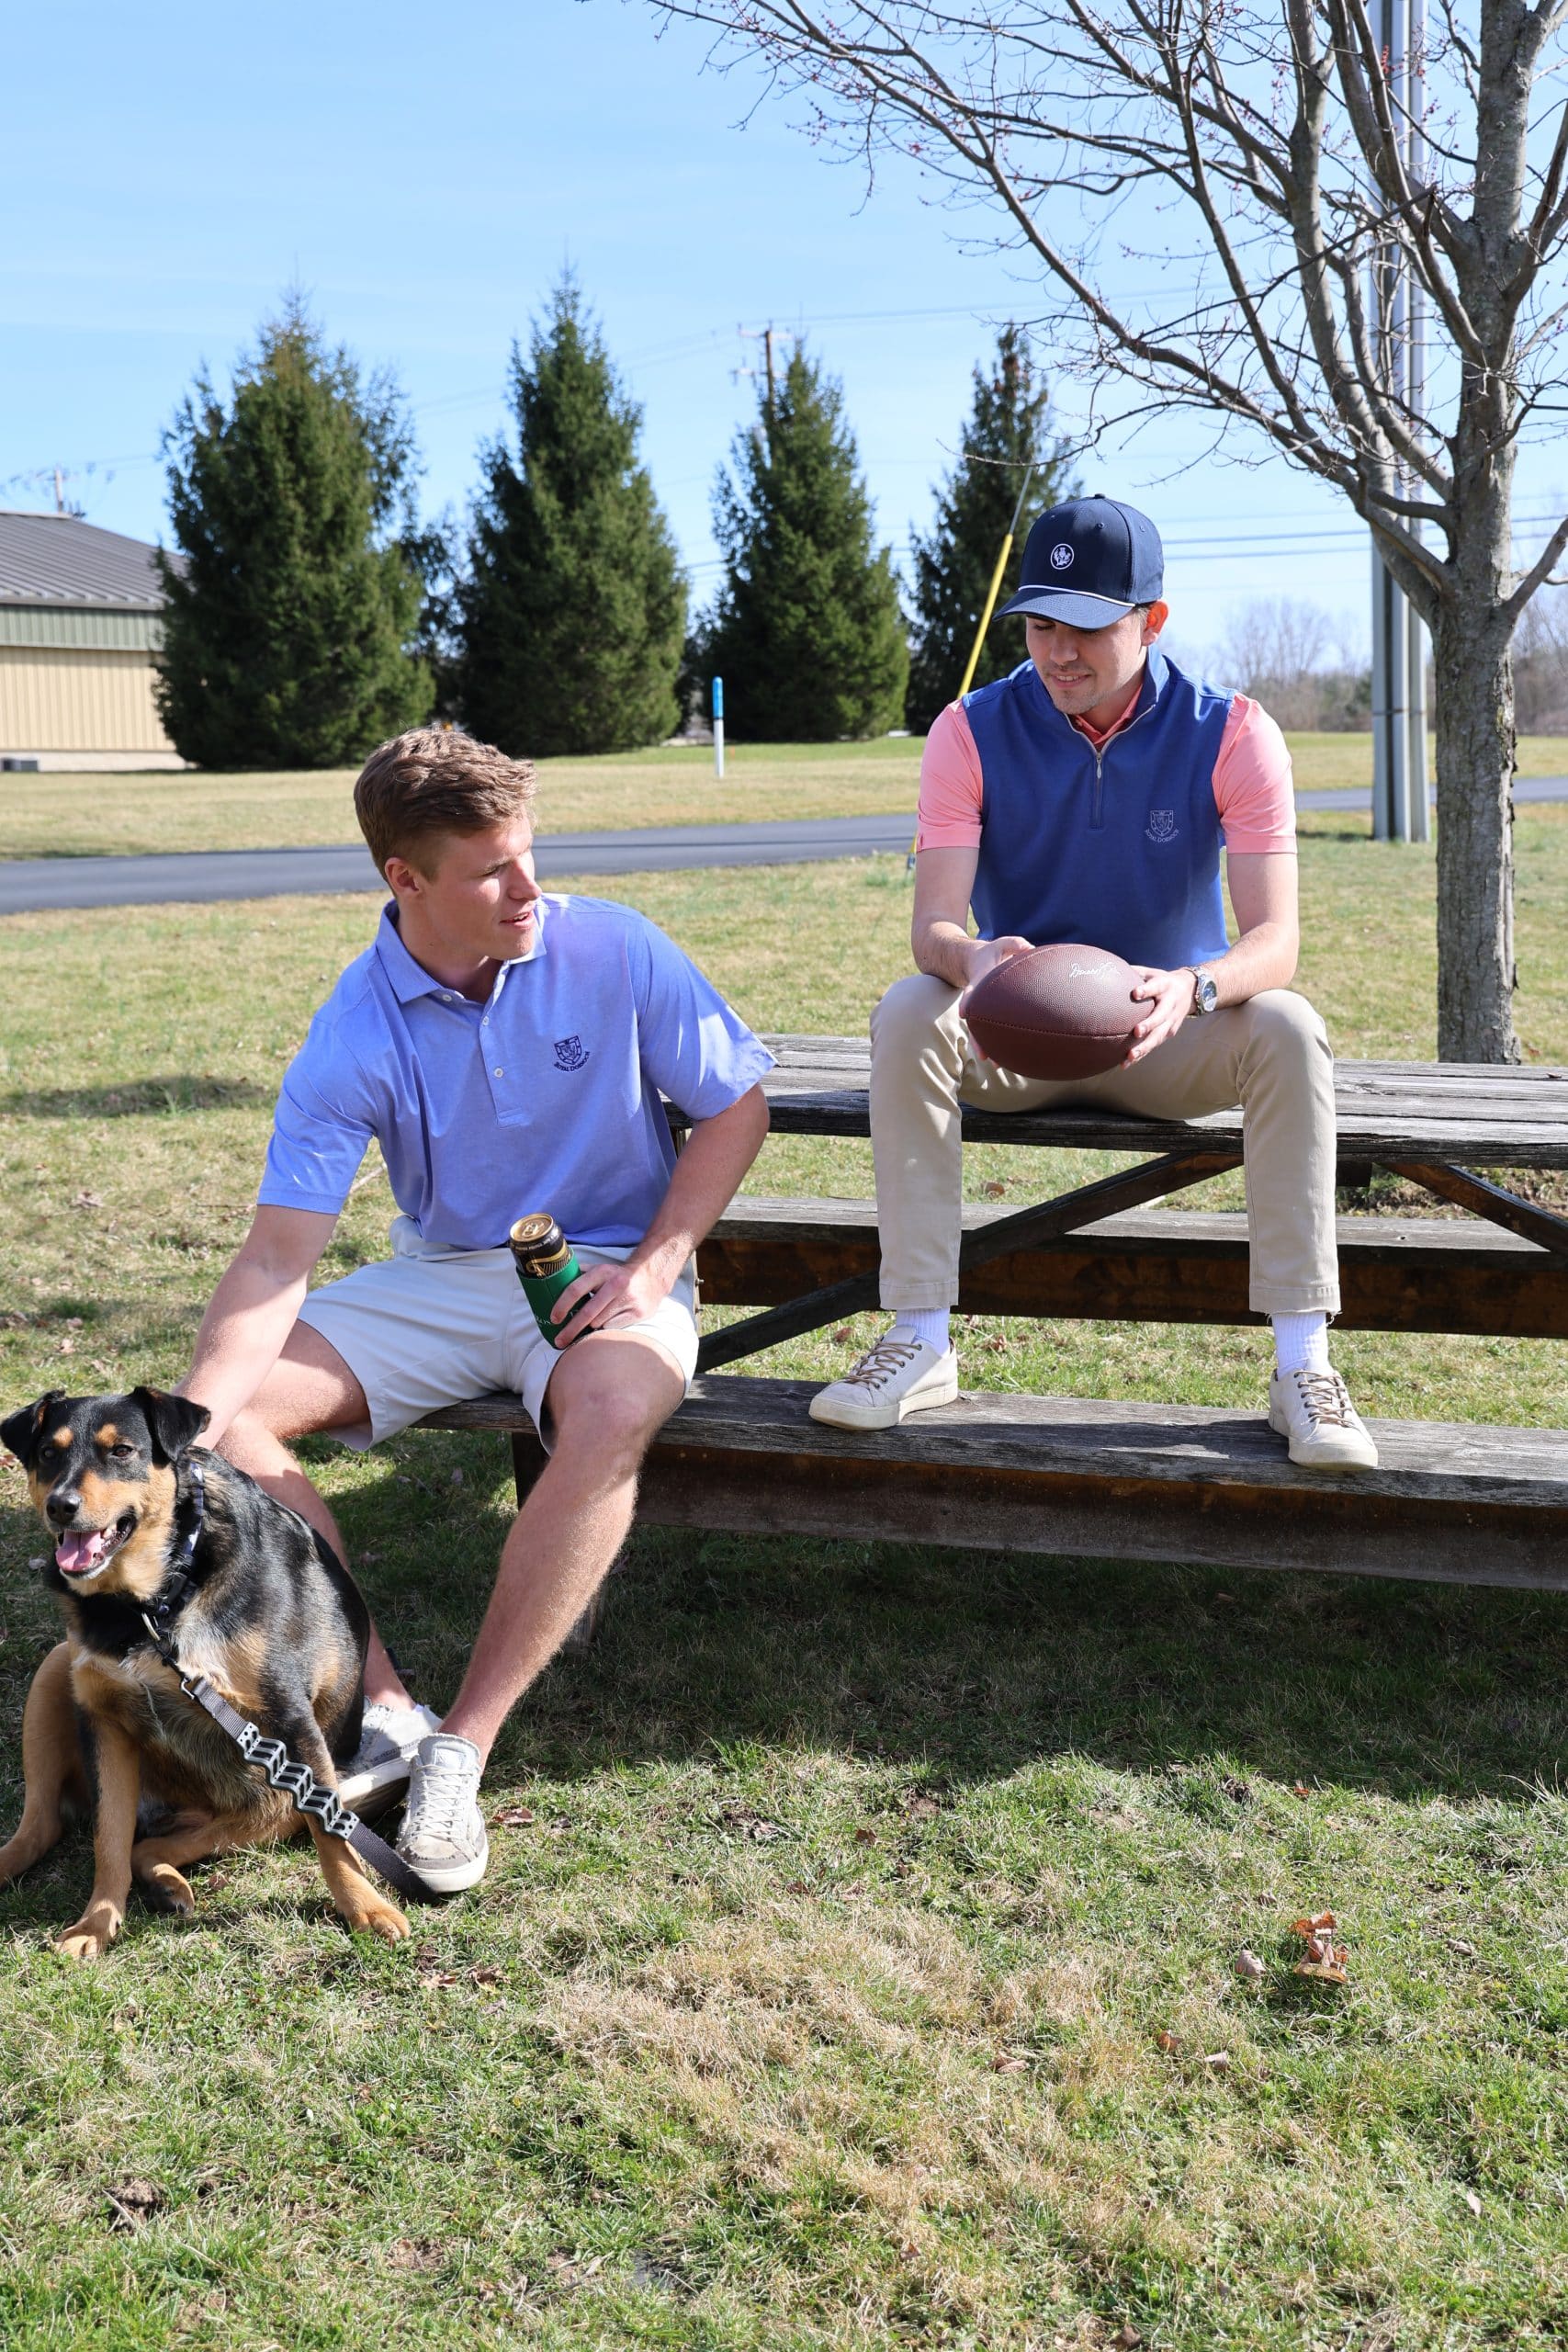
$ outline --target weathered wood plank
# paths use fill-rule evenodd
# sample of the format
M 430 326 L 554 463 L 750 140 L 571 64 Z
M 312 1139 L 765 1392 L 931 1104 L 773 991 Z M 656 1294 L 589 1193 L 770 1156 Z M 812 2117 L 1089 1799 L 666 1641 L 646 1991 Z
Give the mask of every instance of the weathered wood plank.
M 964 1272 L 958 1303 L 964 1312 L 987 1315 L 1217 1324 L 1262 1322 L 1248 1307 L 1248 1254 L 1245 1215 L 1170 1210 L 1126 1212 L 1099 1220 L 1071 1235 Z M 1494 1226 L 1470 1220 L 1348 1217 L 1337 1220 L 1345 1328 L 1469 1333 L 1568 1340 L 1568 1263 Z M 713 1306 L 770 1306 L 874 1270 L 879 1261 L 874 1202 L 738 1199 L 719 1221 L 698 1254 L 702 1297 Z M 965 1231 L 983 1230 L 1008 1212 L 972 1203 L 964 1210 Z
M 807 1384 L 708 1377 L 660 1433 L 645 1465 L 640 1514 L 656 1523 L 1105 1557 L 1169 1559 L 1562 1589 L 1568 1586 L 1568 1432 L 1397 1422 L 1372 1424 L 1383 1460 L 1377 1472 L 1329 1474 L 1298 1471 L 1260 1417 L 1203 1408 L 977 1394 L 891 1431 L 860 1434 L 821 1429 L 806 1416 Z M 517 1398 L 494 1396 L 432 1416 L 427 1425 L 516 1430 L 523 1417 Z
M 1524 1238 L 1562 1257 L 1568 1257 L 1568 1218 L 1516 1197 L 1466 1170 L 1444 1163 L 1406 1162 L 1393 1164 L 1391 1171 L 1451 1203 L 1475 1212 Z
M 1032 1246 L 1044 1237 L 1068 1232 L 1119 1205 L 1133 1206 L 1204 1180 L 1235 1163 L 1218 1156 L 1186 1154 L 1143 1162 L 1047 1202 L 1010 1211 L 989 1227 L 965 1232 L 959 1250 L 960 1271 L 967 1272 L 1014 1248 Z M 699 1346 L 698 1367 L 706 1372 L 876 1305 L 878 1273 L 871 1269 L 795 1296 L 788 1303 L 746 1323 L 705 1335 Z
M 1349 1159 L 1433 1158 L 1517 1167 L 1568 1168 L 1568 1071 L 1554 1069 L 1346 1062 L 1337 1065 L 1336 1086 L 1342 1152 Z M 763 1081 L 779 1133 L 866 1135 L 869 1046 L 865 1039 L 770 1036 L 779 1065 Z M 1193 1122 L 1141 1121 L 1081 1103 L 1040 1114 L 965 1113 L 964 1132 L 971 1140 L 1034 1147 L 1162 1151 L 1232 1139 L 1240 1132 L 1239 1114 L 1232 1110 Z

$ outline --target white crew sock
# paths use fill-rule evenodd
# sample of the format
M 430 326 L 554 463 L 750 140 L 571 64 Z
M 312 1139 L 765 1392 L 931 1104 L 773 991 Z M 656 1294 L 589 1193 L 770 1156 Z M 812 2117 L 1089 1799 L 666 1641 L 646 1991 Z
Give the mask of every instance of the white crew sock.
M 1278 1372 L 1284 1377 L 1298 1371 L 1326 1372 L 1330 1369 L 1327 1343 L 1327 1317 L 1324 1311 L 1278 1315 L 1272 1317 Z
M 908 1332 L 939 1353 L 945 1353 L 949 1346 L 950 1310 L 895 1309 L 894 1311 L 896 1329 Z

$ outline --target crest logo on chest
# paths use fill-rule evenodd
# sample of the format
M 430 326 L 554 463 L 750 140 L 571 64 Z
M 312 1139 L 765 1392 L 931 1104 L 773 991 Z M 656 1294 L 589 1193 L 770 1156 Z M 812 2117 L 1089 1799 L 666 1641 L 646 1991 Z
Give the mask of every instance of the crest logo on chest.
M 1171 842 L 1177 835 L 1176 811 L 1168 808 L 1150 808 L 1145 828 L 1146 838 L 1156 844 Z
M 574 1035 L 554 1042 L 553 1049 L 556 1067 L 564 1071 L 573 1071 L 582 1067 L 590 1057 L 589 1050 L 583 1047 L 580 1035 Z

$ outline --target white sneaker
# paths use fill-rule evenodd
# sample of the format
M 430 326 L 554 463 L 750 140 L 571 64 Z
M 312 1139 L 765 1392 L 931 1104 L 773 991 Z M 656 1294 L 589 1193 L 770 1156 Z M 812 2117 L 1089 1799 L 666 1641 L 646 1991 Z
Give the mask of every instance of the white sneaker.
M 1272 1430 L 1288 1438 L 1290 1460 L 1304 1467 L 1376 1468 L 1380 1459 L 1374 1443 L 1349 1398 L 1343 1378 L 1332 1369 L 1325 1372 L 1301 1370 L 1283 1375 L 1276 1371 L 1270 1380 L 1269 1421 Z
M 958 1363 L 954 1349 L 940 1351 L 896 1325 L 860 1359 L 850 1373 L 816 1394 L 808 1406 L 809 1416 L 820 1422 L 854 1430 L 875 1430 L 896 1426 L 911 1413 L 953 1403 L 958 1396 Z
M 478 1747 L 459 1736 L 435 1733 L 422 1740 L 412 1762 L 406 1811 L 397 1842 L 397 1851 L 438 1893 L 454 1893 L 474 1885 L 483 1876 L 488 1861 L 488 1837 L 478 1801 L 481 1767 Z
M 441 1729 L 441 1719 L 424 1705 L 384 1701 L 368 1702 L 364 1708 L 360 1746 L 338 1779 L 338 1794 L 344 1803 L 358 1812 L 379 1797 L 388 1798 L 407 1783 L 413 1757 L 423 1738 Z

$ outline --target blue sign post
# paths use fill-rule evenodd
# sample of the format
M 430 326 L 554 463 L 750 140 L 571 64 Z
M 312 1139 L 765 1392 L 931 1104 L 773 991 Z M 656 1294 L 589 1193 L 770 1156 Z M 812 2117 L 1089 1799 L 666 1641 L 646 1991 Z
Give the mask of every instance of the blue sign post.
M 716 676 L 712 680 L 711 703 L 716 778 L 723 779 L 725 773 L 724 713 L 723 684 L 721 677 Z

